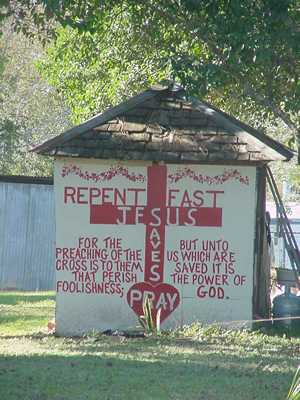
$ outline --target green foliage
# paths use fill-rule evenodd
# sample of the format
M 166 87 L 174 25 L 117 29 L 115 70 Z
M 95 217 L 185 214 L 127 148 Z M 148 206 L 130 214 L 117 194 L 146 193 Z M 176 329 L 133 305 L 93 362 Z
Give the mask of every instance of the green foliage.
M 41 1 L 22 0 L 16 8 L 12 2 L 6 1 L 7 10 L 14 18 L 15 26 L 34 36 L 45 30 L 45 37 L 55 37 L 55 41 L 49 44 L 46 57 L 39 64 L 40 72 L 59 92 L 66 100 L 72 112 L 73 123 L 78 123 L 131 96 L 155 82 L 165 78 L 175 79 L 187 88 L 188 94 L 201 98 L 205 97 L 214 104 L 238 118 L 260 129 L 264 129 L 280 139 L 283 123 L 285 128 L 284 142 L 296 150 L 300 121 L 300 85 L 299 74 L 300 32 L 299 27 L 300 13 L 298 0 L 272 0 L 264 1 L 248 0 L 234 1 L 212 0 L 175 0 L 157 1 L 127 0 L 120 2 L 116 0 L 95 0 Z M 286 176 L 287 167 L 282 164 L 275 168 L 280 176 Z M 293 166 L 291 176 L 297 184 L 299 174 L 297 168 Z
M 37 41 L 33 42 L 29 40 L 21 34 L 14 33 L 9 20 L 3 27 L 3 34 L 0 38 L 0 156 L 0 174 L 33 175 L 52 175 L 52 160 L 29 152 L 30 148 L 55 134 L 59 134 L 68 127 L 68 112 L 54 90 L 38 74 L 34 64 L 42 52 L 41 46 Z
M 278 346 L 287 339 L 287 332 L 272 327 L 264 328 L 254 325 L 253 329 L 239 327 L 234 323 L 230 324 L 226 327 L 216 324 L 204 324 L 199 322 L 195 322 L 191 324 L 182 327 L 171 332 L 171 336 L 189 338 L 200 342 L 221 343 L 225 346 L 248 346 L 259 355 L 261 347 L 270 348 L 274 346 Z M 291 343 L 299 341 L 298 335 L 291 335 L 289 339 Z
M 286 398 L 286 400 L 299 400 L 300 398 L 300 368 L 299 366 L 295 374 L 288 394 Z
M 154 317 L 154 314 L 152 308 L 152 302 L 149 296 L 146 296 L 143 302 L 143 315 L 139 317 L 139 321 L 144 330 L 147 335 L 159 335 L 160 333 L 160 324 L 161 308 L 158 309 Z
M 300 167 L 297 161 L 297 157 L 295 157 L 288 162 L 280 161 L 270 163 L 270 166 L 278 187 L 281 195 L 285 203 L 292 201 L 298 201 L 300 193 L 298 188 L 300 183 Z M 261 124 L 256 127 L 261 130 L 268 135 L 279 141 L 287 146 L 290 146 L 290 140 L 291 138 L 289 130 L 287 130 L 283 122 L 279 120 L 277 120 L 271 123 L 271 122 L 264 121 L 265 126 L 262 128 Z M 289 185 L 290 193 L 283 193 L 283 186 L 284 182 Z M 273 200 L 271 193 L 268 194 L 268 199 Z M 251 124 L 255 126 L 254 122 Z
M 132 28 L 129 18 L 124 13 L 118 14 L 118 8 L 113 15 L 104 15 L 98 25 L 95 33 L 86 32 L 80 33 L 76 30 L 69 27 L 60 27 L 57 31 L 56 43 L 48 48 L 47 55 L 39 64 L 39 70 L 46 79 L 63 95 L 72 111 L 73 122 L 78 123 L 107 108 L 118 103 L 154 83 L 167 77 L 169 69 L 168 60 L 160 59 L 157 49 L 157 41 L 152 42 L 146 36 L 143 41 L 143 45 L 147 51 L 141 51 L 141 42 Z
M 253 114 L 262 119 L 274 116 L 283 120 L 294 134 L 298 130 L 300 97 L 299 72 L 300 31 L 297 27 L 299 22 L 299 8 L 296 0 L 268 1 L 245 0 L 241 1 L 191 0 L 144 1 L 128 0 L 122 2 L 112 1 L 93 1 L 81 2 L 75 0 L 66 2 L 63 9 L 55 2 L 46 2 L 46 9 L 66 28 L 58 28 L 56 44 L 51 47 L 45 69 L 46 76 L 58 85 L 69 101 L 77 119 L 81 113 L 74 103 L 79 101 L 82 107 L 88 106 L 91 115 L 120 100 L 120 94 L 125 96 L 157 79 L 157 74 L 175 78 L 187 88 L 190 95 L 214 98 L 214 102 L 235 114 Z M 75 93 L 76 100 L 71 101 L 71 92 Z

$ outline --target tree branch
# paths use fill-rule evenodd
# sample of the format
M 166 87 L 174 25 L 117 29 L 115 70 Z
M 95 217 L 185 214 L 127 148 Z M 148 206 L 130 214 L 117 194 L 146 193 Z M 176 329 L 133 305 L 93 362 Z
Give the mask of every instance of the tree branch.
M 292 121 L 289 115 L 274 104 L 268 99 L 263 96 L 259 94 L 247 83 L 246 82 L 243 86 L 244 93 L 260 104 L 268 108 L 272 111 L 274 115 L 283 121 L 291 130 L 297 139 L 300 134 L 300 130 L 298 126 Z

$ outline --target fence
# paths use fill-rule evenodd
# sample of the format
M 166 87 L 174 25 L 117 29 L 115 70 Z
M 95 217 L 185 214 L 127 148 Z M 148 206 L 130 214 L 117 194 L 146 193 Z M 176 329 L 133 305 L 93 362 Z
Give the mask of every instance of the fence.
M 15 177 L 0 177 L 0 289 L 37 290 L 45 290 L 54 289 L 54 261 L 55 227 L 53 183 L 51 179 L 43 178 Z

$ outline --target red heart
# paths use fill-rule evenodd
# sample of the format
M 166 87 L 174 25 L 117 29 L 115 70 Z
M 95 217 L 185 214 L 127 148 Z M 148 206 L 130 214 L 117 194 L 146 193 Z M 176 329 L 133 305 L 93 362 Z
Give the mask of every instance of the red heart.
M 143 302 L 146 296 L 148 295 L 152 301 L 152 315 L 155 322 L 158 309 L 161 308 L 161 314 L 160 319 L 161 323 L 178 307 L 180 300 L 179 292 L 176 288 L 170 285 L 165 283 L 161 283 L 153 287 L 150 283 L 144 282 L 140 282 L 135 284 L 131 287 L 127 293 L 127 301 L 129 305 L 133 310 L 138 317 L 143 316 Z

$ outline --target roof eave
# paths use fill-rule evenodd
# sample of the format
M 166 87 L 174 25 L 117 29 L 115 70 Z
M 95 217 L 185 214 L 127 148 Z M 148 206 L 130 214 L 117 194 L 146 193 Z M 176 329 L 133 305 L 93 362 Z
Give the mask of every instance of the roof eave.
M 244 132 L 253 137 L 262 143 L 269 148 L 269 152 L 271 156 L 271 161 L 275 161 L 279 160 L 284 161 L 289 161 L 294 155 L 293 151 L 274 139 L 244 123 L 229 115 L 217 108 L 204 101 L 200 101 L 196 99 L 192 99 L 193 103 L 197 107 L 206 108 L 208 113 L 215 112 L 214 117 L 231 130 L 238 134 L 242 134 Z

